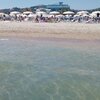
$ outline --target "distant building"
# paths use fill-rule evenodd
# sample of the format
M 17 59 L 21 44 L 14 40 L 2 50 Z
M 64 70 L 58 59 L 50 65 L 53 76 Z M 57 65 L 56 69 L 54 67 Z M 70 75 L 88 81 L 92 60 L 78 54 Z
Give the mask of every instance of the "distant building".
M 64 9 L 69 10 L 70 8 L 71 7 L 67 4 L 62 3 L 64 2 L 60 2 L 57 4 L 46 5 L 47 10 L 48 9 L 51 9 L 52 11 L 56 11 Z
M 60 2 L 57 4 L 53 4 L 47 5 L 43 5 L 33 6 L 36 8 L 42 8 L 47 9 L 51 9 L 51 11 L 57 11 L 66 10 L 64 11 L 69 10 L 70 10 L 70 6 L 67 4 L 62 3 L 64 2 Z

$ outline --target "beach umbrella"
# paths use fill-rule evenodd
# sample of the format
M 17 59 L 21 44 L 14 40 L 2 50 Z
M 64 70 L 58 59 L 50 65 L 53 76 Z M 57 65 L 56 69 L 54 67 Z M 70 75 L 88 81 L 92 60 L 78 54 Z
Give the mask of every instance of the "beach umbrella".
M 94 18 L 98 16 L 96 15 L 98 14 L 92 13 L 90 15 L 91 18 L 95 17 Z
M 0 17 L 3 17 L 5 15 L 6 17 L 6 14 L 4 13 L 0 13 Z
M 100 17 L 100 11 L 96 11 L 92 12 L 93 15 L 97 17 Z
M 37 14 L 36 15 L 40 16 L 41 15 L 45 15 L 47 13 L 43 11 L 39 11 L 35 13 Z
M 75 13 L 71 11 L 67 11 L 62 13 L 65 15 L 74 15 Z
M 87 11 L 80 11 L 76 13 L 79 15 L 89 14 L 89 12 Z
M 9 15 L 7 14 L 3 14 L 6 16 L 4 17 L 9 17 Z
M 4 17 L 3 16 L 7 17 L 7 14 L 1 12 L 0 15 L 0 17 Z
M 26 15 L 32 14 L 34 13 L 30 11 L 26 11 L 22 13 Z
M 74 15 L 74 17 L 79 17 L 81 15 L 76 15 L 78 14 Z
M 13 11 L 9 13 L 11 14 L 9 15 L 16 15 L 21 13 L 17 11 Z
M 94 17 L 100 17 L 100 11 L 95 11 L 91 13 L 91 16 Z
M 93 12 L 91 13 L 93 14 L 100 14 L 100 11 L 95 11 Z
M 5 13 L 0 13 L 0 17 L 1 16 L 5 15 Z
M 57 11 L 53 11 L 49 13 L 52 15 L 57 15 L 61 13 Z
M 17 11 L 12 11 L 11 13 L 10 11 L 10 16 L 19 16 L 21 13 Z

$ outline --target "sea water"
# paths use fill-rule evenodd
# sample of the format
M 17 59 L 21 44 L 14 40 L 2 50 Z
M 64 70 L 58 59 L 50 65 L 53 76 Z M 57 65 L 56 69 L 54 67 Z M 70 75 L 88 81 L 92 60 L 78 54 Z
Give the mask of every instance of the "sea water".
M 80 49 L 76 47 L 72 48 L 73 47 L 66 46 L 66 43 L 64 44 L 65 46 L 59 46 L 59 42 L 56 46 L 56 43 L 52 42 L 48 42 L 44 41 L 44 42 L 34 40 L 8 39 L 9 40 L 4 40 L 0 41 L 0 100 L 100 100 L 100 53 L 99 49 L 91 49 L 89 48 L 85 50 L 82 50 L 85 48 L 81 47 L 80 48 L 82 49 Z

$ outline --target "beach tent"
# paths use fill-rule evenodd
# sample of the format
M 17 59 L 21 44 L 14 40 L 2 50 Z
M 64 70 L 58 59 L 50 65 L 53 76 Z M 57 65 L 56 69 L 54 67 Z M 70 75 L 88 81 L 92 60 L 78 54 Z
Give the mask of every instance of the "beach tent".
M 80 11 L 76 13 L 79 15 L 89 14 L 89 12 L 87 11 Z
M 52 15 L 57 15 L 61 13 L 57 11 L 53 11 L 49 13 Z
M 67 11 L 62 13 L 65 15 L 74 15 L 75 13 L 71 11 Z

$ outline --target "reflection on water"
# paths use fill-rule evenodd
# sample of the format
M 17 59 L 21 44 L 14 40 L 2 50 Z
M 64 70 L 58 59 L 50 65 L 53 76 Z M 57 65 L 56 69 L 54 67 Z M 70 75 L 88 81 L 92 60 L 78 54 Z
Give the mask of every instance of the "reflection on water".
M 80 50 L 76 48 L 57 46 L 56 43 L 38 42 L 31 40 L 23 40 L 11 39 L 13 40 L 4 41 L 0 41 L 0 100 L 100 100 L 100 53 L 98 49 L 97 51 L 91 50 Z

